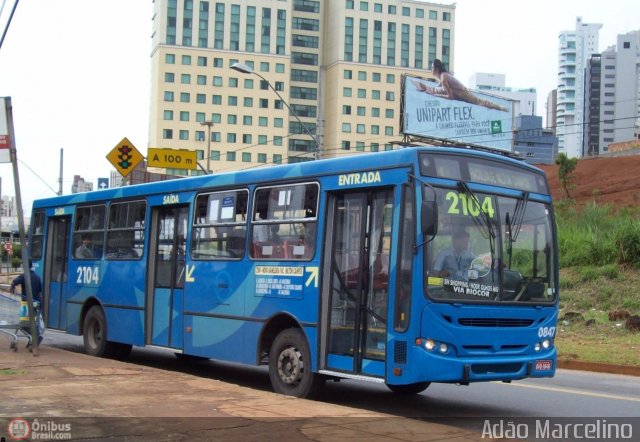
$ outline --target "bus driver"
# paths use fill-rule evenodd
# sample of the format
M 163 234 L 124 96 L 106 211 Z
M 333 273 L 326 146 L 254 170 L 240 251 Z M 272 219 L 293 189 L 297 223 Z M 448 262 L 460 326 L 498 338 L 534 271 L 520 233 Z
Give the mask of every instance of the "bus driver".
M 436 274 L 442 277 L 450 277 L 457 280 L 468 281 L 468 271 L 473 261 L 476 257 L 468 248 L 469 242 L 469 233 L 461 227 L 452 234 L 452 246 L 448 248 L 441 250 L 436 259 L 433 267 Z

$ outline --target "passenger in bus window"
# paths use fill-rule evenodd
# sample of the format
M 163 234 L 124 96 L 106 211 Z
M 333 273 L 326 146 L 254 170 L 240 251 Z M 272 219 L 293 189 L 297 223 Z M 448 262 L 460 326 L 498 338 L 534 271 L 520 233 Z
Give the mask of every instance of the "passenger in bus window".
M 270 232 L 269 239 L 272 243 L 276 244 L 280 244 L 283 241 L 279 233 L 280 225 L 278 224 L 272 224 L 270 227 Z
M 459 280 L 468 280 L 468 271 L 476 255 L 469 250 L 469 233 L 461 227 L 452 234 L 452 246 L 444 249 L 437 255 L 433 268 L 437 275 L 443 277 L 450 277 Z
M 93 259 L 93 253 L 89 247 L 91 241 L 90 236 L 86 234 L 82 236 L 82 242 L 77 248 L 75 252 L 75 257 L 81 259 Z

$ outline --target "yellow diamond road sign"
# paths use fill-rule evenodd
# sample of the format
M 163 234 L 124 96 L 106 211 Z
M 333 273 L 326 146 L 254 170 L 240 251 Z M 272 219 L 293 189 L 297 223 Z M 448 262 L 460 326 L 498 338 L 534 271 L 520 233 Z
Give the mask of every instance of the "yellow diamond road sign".
M 125 136 L 122 141 L 112 149 L 106 157 L 122 176 L 126 177 L 144 158 L 142 155 Z
M 197 169 L 197 156 L 196 151 L 161 148 L 148 148 L 147 161 L 147 165 L 150 167 L 175 168 L 180 169 L 189 169 L 193 170 Z

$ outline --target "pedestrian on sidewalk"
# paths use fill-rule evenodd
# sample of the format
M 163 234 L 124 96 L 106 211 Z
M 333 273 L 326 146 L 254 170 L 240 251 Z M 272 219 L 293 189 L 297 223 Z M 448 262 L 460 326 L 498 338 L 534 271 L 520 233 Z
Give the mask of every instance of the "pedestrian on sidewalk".
M 36 274 L 32 268 L 32 261 L 29 259 L 29 269 L 32 293 L 33 306 L 35 313 L 36 327 L 38 338 L 38 345 L 42 341 L 44 332 L 44 323 L 41 312 L 42 298 L 42 283 L 40 277 Z M 25 284 L 25 278 L 26 272 L 13 279 L 10 288 L 10 292 L 14 295 L 16 286 L 20 285 L 21 289 L 20 295 L 22 301 L 27 301 L 27 296 Z M 28 334 L 30 334 L 30 330 L 26 329 L 22 329 Z

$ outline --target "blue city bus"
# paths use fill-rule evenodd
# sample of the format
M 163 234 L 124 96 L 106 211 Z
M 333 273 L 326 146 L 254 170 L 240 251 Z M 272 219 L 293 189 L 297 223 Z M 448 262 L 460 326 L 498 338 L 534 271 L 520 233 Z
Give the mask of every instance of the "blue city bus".
M 422 392 L 432 382 L 459 383 L 554 376 L 556 365 L 555 335 L 558 309 L 558 264 L 556 230 L 549 188 L 543 171 L 505 155 L 459 147 L 409 146 L 398 150 L 143 184 L 38 200 L 34 202 L 30 232 L 31 256 L 43 283 L 46 327 L 83 336 L 85 352 L 94 356 L 125 358 L 134 346 L 161 347 L 183 358 L 206 358 L 251 365 L 267 365 L 274 391 L 303 398 L 317 393 L 325 380 L 354 379 L 386 384 L 393 392 L 408 394 Z

